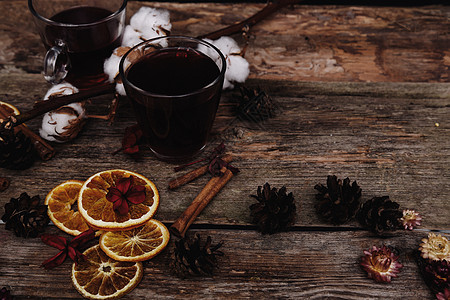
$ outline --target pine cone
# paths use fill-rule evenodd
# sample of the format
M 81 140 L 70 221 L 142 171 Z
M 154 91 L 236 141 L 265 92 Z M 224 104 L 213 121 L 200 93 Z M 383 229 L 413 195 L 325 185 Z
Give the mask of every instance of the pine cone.
M 34 161 L 36 157 L 36 151 L 34 147 L 30 138 L 26 136 L 19 130 L 16 134 L 13 128 L 9 128 L 8 122 L 0 122 L 0 168 L 15 169 L 20 170 L 25 169 L 31 166 Z
M 295 223 L 296 211 L 296 207 L 292 193 L 286 194 L 286 187 L 283 186 L 279 191 L 275 188 L 271 189 L 269 184 L 267 182 L 263 187 L 259 186 L 257 190 L 257 195 L 250 195 L 260 202 L 253 204 L 250 206 L 252 222 L 257 225 L 260 232 L 264 234 L 272 234 L 277 232 L 286 231 Z
M 199 276 L 203 275 L 212 276 L 215 267 L 217 267 L 217 260 L 216 256 L 222 256 L 223 252 L 217 250 L 223 245 L 223 241 L 213 247 L 211 243 L 212 239 L 208 235 L 206 242 L 203 244 L 199 235 L 197 233 L 194 238 L 190 239 L 186 237 L 178 241 L 175 241 L 175 247 L 172 256 L 172 261 L 170 265 L 172 272 L 181 278 L 185 278 L 191 276 Z
M 328 222 L 337 225 L 343 224 L 355 216 L 355 214 L 360 205 L 361 189 L 354 180 L 351 186 L 349 178 L 347 178 L 343 181 L 334 176 L 327 176 L 327 187 L 321 184 L 317 184 L 314 188 L 320 192 L 316 194 L 316 198 L 319 202 L 315 206 L 317 214 L 323 219 Z
M 238 97 L 239 105 L 237 108 L 237 112 L 238 116 L 242 119 L 251 121 L 256 123 L 263 121 L 272 117 L 276 114 L 276 106 L 272 99 L 264 92 L 259 89 L 250 89 L 243 86 L 240 89 L 240 96 Z
M 399 208 L 399 204 L 394 201 L 390 201 L 389 196 L 383 196 L 381 197 L 375 197 L 365 202 L 362 206 L 357 213 L 356 217 L 360 224 L 364 227 L 380 235 L 387 231 L 394 230 L 400 228 L 401 224 L 401 219 L 403 215 L 402 211 Z
M 30 198 L 27 193 L 22 193 L 19 198 L 11 198 L 10 202 L 5 204 L 5 213 L 1 218 L 6 224 L 5 229 L 9 230 L 13 230 L 17 237 L 37 237 L 39 233 L 44 232 L 45 228 L 49 222 L 49 218 L 47 214 L 47 205 L 40 205 L 40 196 L 35 196 Z
M 416 252 L 416 259 L 419 269 L 424 280 L 427 285 L 434 294 L 440 293 L 438 292 L 444 293 L 445 289 L 450 289 L 450 262 L 445 260 L 437 260 L 425 259 L 421 257 L 420 252 Z

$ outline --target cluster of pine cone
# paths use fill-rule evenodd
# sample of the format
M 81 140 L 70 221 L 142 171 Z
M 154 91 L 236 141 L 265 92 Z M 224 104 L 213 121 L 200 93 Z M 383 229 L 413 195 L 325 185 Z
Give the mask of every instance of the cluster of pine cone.
M 399 209 L 399 204 L 394 201 L 390 200 L 389 196 L 375 197 L 367 201 L 361 205 L 361 189 L 355 181 L 350 185 L 350 179 L 338 180 L 336 176 L 328 176 L 327 181 L 327 185 L 317 184 L 314 188 L 320 193 L 316 194 L 317 203 L 315 207 L 317 214 L 325 221 L 337 225 L 343 224 L 355 217 L 358 222 L 364 227 L 380 235 L 385 232 L 394 230 L 400 228 L 402 224 L 401 219 L 403 215 L 403 211 Z

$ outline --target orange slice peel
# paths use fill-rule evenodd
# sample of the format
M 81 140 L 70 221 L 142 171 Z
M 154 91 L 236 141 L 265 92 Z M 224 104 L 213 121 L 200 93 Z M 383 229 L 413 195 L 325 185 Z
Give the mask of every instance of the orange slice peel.
M 100 248 L 98 244 L 84 251 L 85 260 L 72 264 L 72 281 L 74 286 L 83 297 L 90 299 L 117 299 L 129 293 L 138 285 L 142 278 L 143 274 L 143 267 L 141 262 L 122 262 L 116 261 L 107 256 Z
M 83 184 L 83 181 L 75 180 L 69 180 L 60 184 L 51 190 L 47 195 L 44 204 L 48 205 L 47 213 L 52 222 L 60 229 L 68 234 L 76 236 L 89 229 L 88 223 L 84 220 L 79 211 L 73 210 L 73 205 L 77 203 L 79 192 Z
M 120 261 L 142 261 L 150 259 L 160 253 L 167 245 L 170 239 L 170 235 L 168 230 L 164 224 L 157 220 L 152 219 L 139 227 L 122 231 L 105 232 L 100 236 L 99 245 L 105 254 L 114 259 Z
M 145 223 L 153 217 L 159 205 L 159 194 L 155 184 L 142 175 L 131 171 L 115 169 L 100 172 L 93 175 L 85 181 L 80 191 L 78 198 L 78 208 L 81 214 L 90 226 L 99 229 L 110 231 L 131 229 L 139 226 Z M 114 203 L 108 200 L 106 196 L 111 188 L 115 188 L 120 180 L 132 176 L 133 178 L 132 185 L 145 186 L 145 200 L 141 203 L 135 204 L 131 202 L 128 203 L 128 210 L 126 214 L 122 214 L 114 209 Z

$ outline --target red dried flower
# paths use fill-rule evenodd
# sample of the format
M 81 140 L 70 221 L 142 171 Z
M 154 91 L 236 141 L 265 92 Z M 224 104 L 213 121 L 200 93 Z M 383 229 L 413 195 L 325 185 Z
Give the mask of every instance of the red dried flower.
M 360 264 L 364 270 L 368 273 L 368 277 L 373 279 L 377 282 L 391 282 L 391 277 L 398 277 L 397 273 L 399 273 L 403 265 L 398 262 L 398 256 L 394 253 L 392 248 L 384 245 L 380 249 L 375 246 L 371 249 L 364 251 L 365 255 L 361 258 L 361 262 Z
M 61 251 L 59 253 L 43 262 L 42 265 L 45 269 L 51 269 L 57 266 L 62 264 L 68 256 L 74 261 L 77 262 L 81 259 L 85 259 L 81 251 L 87 242 L 91 240 L 95 237 L 95 232 L 93 229 L 89 229 L 72 239 L 69 243 L 64 237 L 62 237 L 55 235 L 51 235 L 47 234 L 41 236 L 41 240 L 46 244 L 50 246 L 55 247 Z
M 132 176 L 125 178 L 121 178 L 117 183 L 115 187 L 110 187 L 106 197 L 107 201 L 113 202 L 113 209 L 119 213 L 119 214 L 124 215 L 128 213 L 129 207 L 128 202 L 135 204 L 141 204 L 145 199 L 146 194 L 145 191 L 145 186 L 139 185 L 133 185 L 133 177 Z
M 121 151 L 124 153 L 128 154 L 135 158 L 137 158 L 140 150 L 139 147 L 139 143 L 143 137 L 143 133 L 138 124 L 136 124 L 126 128 L 124 136 L 122 140 L 122 147 L 114 152 L 113 155 L 116 154 Z
M 437 300 L 450 300 L 450 289 L 447 289 L 447 288 L 442 292 L 440 292 L 436 294 L 436 296 Z

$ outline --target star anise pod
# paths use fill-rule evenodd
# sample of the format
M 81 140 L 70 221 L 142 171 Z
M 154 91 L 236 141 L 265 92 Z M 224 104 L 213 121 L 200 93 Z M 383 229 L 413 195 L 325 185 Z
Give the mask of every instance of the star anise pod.
M 87 243 L 95 237 L 95 231 L 92 229 L 88 229 L 88 230 L 73 238 L 69 243 L 66 238 L 55 235 L 42 235 L 41 239 L 44 243 L 48 245 L 56 248 L 61 251 L 59 253 L 43 262 L 42 265 L 45 269 L 51 269 L 57 266 L 62 264 L 68 256 L 75 262 L 77 262 L 84 259 L 82 252 Z
M 346 177 L 343 181 L 335 176 L 327 176 L 327 186 L 320 184 L 318 184 L 314 187 L 319 193 L 315 195 L 318 202 L 315 206 L 317 214 L 326 221 L 336 225 L 343 224 L 353 218 L 360 205 L 361 189 L 355 181 L 350 185 L 350 179 Z
M 286 231 L 295 223 L 296 213 L 296 206 L 294 202 L 294 198 L 292 193 L 287 194 L 284 186 L 280 189 L 272 188 L 271 190 L 269 183 L 265 183 L 263 187 L 259 186 L 257 190 L 257 195 L 250 195 L 259 202 L 250 206 L 252 222 L 257 225 L 260 232 L 264 234 L 272 234 L 277 232 Z
M 134 177 L 130 176 L 125 178 L 121 178 L 117 183 L 115 187 L 110 187 L 106 197 L 107 201 L 113 202 L 113 209 L 122 215 L 126 215 L 129 210 L 129 206 L 128 202 L 134 204 L 138 204 L 142 203 L 145 199 L 146 194 L 145 190 L 145 186 L 139 185 L 133 185 L 133 178 Z
M 213 275 L 214 269 L 218 266 L 217 256 L 223 256 L 223 252 L 218 250 L 222 246 L 223 242 L 221 242 L 215 245 L 212 245 L 212 240 L 209 235 L 204 243 L 202 241 L 199 234 L 196 234 L 192 239 L 188 237 L 183 238 L 175 242 L 175 246 L 172 255 L 172 260 L 170 264 L 171 271 L 181 278 L 185 278 L 191 276 L 200 276 L 204 275 L 209 276 Z
M 380 197 L 375 197 L 365 202 L 362 206 L 357 212 L 356 217 L 360 224 L 364 227 L 380 235 L 388 231 L 392 231 L 398 229 L 402 226 L 401 219 L 404 213 L 399 209 L 399 205 L 397 202 L 390 200 L 389 196 L 384 196 Z
M 30 197 L 27 193 L 23 192 L 18 198 L 11 198 L 10 202 L 5 204 L 5 213 L 1 218 L 6 224 L 5 229 L 9 230 L 13 230 L 17 237 L 37 237 L 39 233 L 44 232 L 45 228 L 48 224 L 50 220 L 47 214 L 47 206 L 40 203 L 40 198 L 38 195 Z

